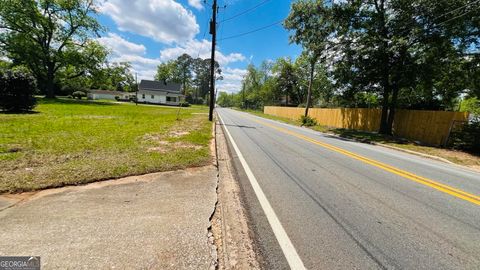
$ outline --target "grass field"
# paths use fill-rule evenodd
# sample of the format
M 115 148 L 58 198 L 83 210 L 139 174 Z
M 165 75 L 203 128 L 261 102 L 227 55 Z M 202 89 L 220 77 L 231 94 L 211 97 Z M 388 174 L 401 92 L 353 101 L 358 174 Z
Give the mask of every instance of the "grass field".
M 209 110 L 205 107 L 182 108 L 180 112 L 180 121 L 176 120 L 177 108 L 162 107 L 127 104 L 117 104 L 110 102 L 98 102 L 59 99 L 55 100 L 40 100 L 34 114 L 0 114 L 0 193 L 25 191 L 65 185 L 86 183 L 98 180 L 205 165 L 212 161 L 209 146 L 212 135 L 212 126 L 205 115 Z
M 376 133 L 353 130 L 334 128 L 319 125 L 313 126 L 307 128 L 326 133 L 335 134 L 341 137 L 358 140 L 366 143 L 370 143 L 372 142 L 385 144 L 404 149 L 444 158 L 454 163 L 471 167 L 476 169 L 480 169 L 480 157 L 469 153 L 447 149 L 419 145 L 413 142 L 403 139 L 390 136 L 387 136 Z M 299 126 L 301 124 L 299 120 L 297 121 L 286 118 L 265 114 L 261 111 L 247 110 L 243 110 L 245 111 L 261 117 Z

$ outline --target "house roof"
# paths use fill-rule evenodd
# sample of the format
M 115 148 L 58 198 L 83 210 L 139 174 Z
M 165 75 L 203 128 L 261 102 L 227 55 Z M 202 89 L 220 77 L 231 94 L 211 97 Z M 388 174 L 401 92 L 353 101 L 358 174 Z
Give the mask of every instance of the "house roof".
M 158 91 L 176 93 L 180 93 L 181 91 L 181 84 L 168 82 L 160 81 L 141 80 L 139 87 L 139 90 L 154 91 Z

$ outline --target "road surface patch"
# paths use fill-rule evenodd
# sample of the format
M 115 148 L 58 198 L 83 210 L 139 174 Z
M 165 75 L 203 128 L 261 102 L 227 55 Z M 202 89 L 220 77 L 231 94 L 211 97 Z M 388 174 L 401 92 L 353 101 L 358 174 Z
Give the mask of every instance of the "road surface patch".
M 365 157 L 343 149 L 311 138 L 296 132 L 274 125 L 268 123 L 248 116 L 246 116 L 255 122 L 269 127 L 281 132 L 285 133 L 304 140 L 350 157 L 363 162 L 400 176 L 410 180 L 430 187 L 445 193 L 456 197 L 480 206 L 480 196 L 468 193 L 464 191 L 435 181 L 430 179 L 419 176 L 387 164 L 371 159 Z

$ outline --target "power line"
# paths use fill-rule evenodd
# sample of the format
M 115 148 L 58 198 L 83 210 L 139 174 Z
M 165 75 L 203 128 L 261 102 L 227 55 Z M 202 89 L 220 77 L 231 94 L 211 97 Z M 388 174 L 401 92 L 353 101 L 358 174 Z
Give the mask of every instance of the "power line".
M 451 13 L 470 6 L 476 3 L 480 2 L 480 0 L 476 0 L 468 4 L 462 6 L 451 11 L 445 13 L 436 17 L 432 20 L 434 25 L 435 24 L 435 22 L 437 27 L 451 21 L 464 16 L 471 12 L 475 10 L 475 8 L 465 11 L 462 13 L 456 16 L 437 23 L 435 21 Z M 326 51 L 328 51 L 333 49 L 337 49 L 338 46 L 345 45 L 351 45 L 356 43 L 356 41 L 348 40 L 344 41 L 341 41 L 337 43 L 330 43 L 333 45 L 324 49 Z M 403 35 L 407 31 L 403 31 L 399 33 L 399 35 Z M 432 29 L 433 27 L 432 28 L 428 28 L 428 29 Z
M 457 11 L 463 9 L 472 5 L 480 2 L 480 0 L 476 0 L 474 1 L 469 3 L 452 10 L 442 14 L 434 18 L 433 17 L 432 23 L 435 24 L 437 20 L 441 18 Z M 455 17 L 451 18 L 439 23 L 437 23 L 437 26 L 439 26 L 445 23 L 455 19 L 463 16 L 467 14 L 473 10 L 471 10 L 459 15 Z M 407 28 L 398 34 L 400 36 L 401 36 L 409 32 L 411 30 Z M 415 22 L 411 22 L 407 27 L 408 27 L 412 26 Z
M 237 14 L 233 16 L 226 19 L 224 19 L 218 23 L 222 23 L 236 18 L 252 11 L 256 9 L 261 6 L 270 1 L 271 0 L 265 0 L 256 5 Z
M 219 38 L 221 38 L 217 41 L 223 40 L 222 39 L 224 32 L 224 26 L 220 26 L 220 24 L 219 22 L 218 28 L 219 34 Z M 225 11 L 222 14 L 222 22 L 225 17 L 226 11 L 227 6 L 228 6 L 225 0 L 223 2 L 223 7 Z
M 453 13 L 459 10 L 472 5 L 476 3 L 480 2 L 480 0 L 476 0 L 474 1 L 469 3 L 455 9 L 445 13 L 433 19 L 433 21 L 437 21 L 436 20 L 441 18 L 451 13 Z
M 473 9 L 471 9 L 463 13 L 451 18 L 437 24 L 437 26 L 439 26 L 446 23 L 456 19 L 464 16 L 473 11 L 475 10 Z M 480 2 L 480 0 L 476 1 L 473 2 Z
M 202 42 L 199 47 L 197 55 L 197 59 L 198 58 L 200 57 L 200 53 L 201 51 L 204 47 L 203 40 L 204 40 L 206 35 L 207 29 L 209 29 L 209 25 L 210 13 L 208 13 L 208 15 L 206 17 L 205 27 L 202 38 L 201 42 Z
M 250 34 L 256 32 L 272 27 L 281 23 L 285 20 L 283 19 L 278 21 L 277 21 L 273 23 L 256 29 L 254 29 L 250 31 L 235 35 L 226 37 L 219 40 L 219 41 L 236 38 L 239 37 Z
M 447 20 L 436 23 L 437 20 L 449 14 L 465 8 L 480 2 L 480 0 L 476 0 L 474 1 L 469 3 L 455 9 L 442 14 L 436 17 L 432 20 L 433 24 L 438 24 L 435 26 L 439 26 L 446 23 L 456 19 L 464 16 L 473 11 L 474 9 L 469 10 L 463 13 L 451 18 L 447 19 Z M 336 43 L 330 43 L 334 45 L 329 47 L 325 48 L 325 50 L 329 50 L 334 49 L 339 46 L 342 45 L 346 45 L 351 44 L 349 45 L 356 43 L 355 41 L 347 40 L 348 41 L 343 41 Z M 410 31 L 410 29 L 406 29 L 398 34 L 400 36 Z M 411 22 L 409 26 L 413 24 Z M 433 28 L 429 28 L 427 29 L 431 29 Z

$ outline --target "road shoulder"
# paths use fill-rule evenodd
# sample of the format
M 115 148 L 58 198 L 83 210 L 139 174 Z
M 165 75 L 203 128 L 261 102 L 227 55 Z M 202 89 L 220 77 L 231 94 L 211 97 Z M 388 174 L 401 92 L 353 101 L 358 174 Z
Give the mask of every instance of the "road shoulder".
M 218 269 L 260 269 L 259 257 L 255 251 L 253 233 L 249 227 L 247 214 L 242 201 L 241 190 L 238 182 L 235 176 L 235 171 L 229 151 L 227 142 L 221 126 L 217 121 L 215 132 L 218 162 L 219 183 L 218 184 L 218 200 L 215 212 L 212 219 L 212 228 L 217 249 L 218 259 Z

